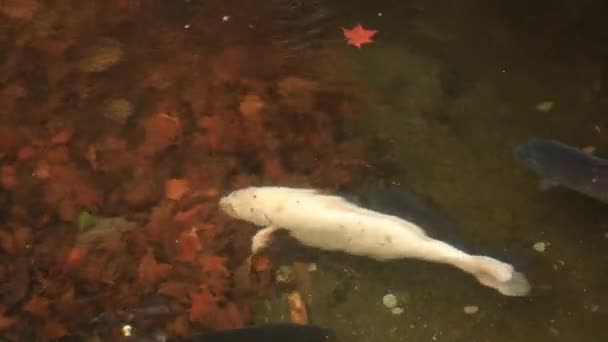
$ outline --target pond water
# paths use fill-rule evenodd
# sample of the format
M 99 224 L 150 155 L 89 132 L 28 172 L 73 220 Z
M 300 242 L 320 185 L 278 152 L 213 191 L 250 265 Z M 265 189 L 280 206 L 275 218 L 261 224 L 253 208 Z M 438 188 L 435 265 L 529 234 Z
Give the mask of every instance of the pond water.
M 512 150 L 532 138 L 553 139 L 607 157 L 606 28 L 602 16 L 608 6 L 598 1 L 497 1 L 376 1 L 112 0 L 103 2 L 9 0 L 0 2 L 0 341 L 42 341 L 60 339 L 158 341 L 210 331 L 295 319 L 287 295 L 295 289 L 305 299 L 309 322 L 335 331 L 340 341 L 608 341 L 608 273 L 608 212 L 605 204 L 565 189 L 539 190 L 539 178 L 517 161 Z M 454 221 L 454 230 L 431 236 L 508 262 L 528 277 L 533 289 L 526 297 L 507 297 L 478 283 L 473 277 L 449 266 L 410 260 L 383 262 L 341 254 L 307 250 L 312 260 L 277 256 L 248 259 L 255 226 L 229 218 L 216 207 L 220 198 L 232 190 L 253 185 L 278 185 L 321 188 L 350 195 L 365 194 L 381 185 L 432 200 L 435 210 Z M 348 44 L 343 30 L 359 25 L 379 32 L 359 48 Z M 395 295 L 401 312 L 392 312 L 382 302 L 386 294 Z

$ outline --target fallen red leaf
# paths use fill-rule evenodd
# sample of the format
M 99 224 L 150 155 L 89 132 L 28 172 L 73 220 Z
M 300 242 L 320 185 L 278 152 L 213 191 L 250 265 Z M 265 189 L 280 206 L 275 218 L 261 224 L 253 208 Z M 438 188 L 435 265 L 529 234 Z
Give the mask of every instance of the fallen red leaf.
M 233 302 L 229 302 L 224 306 L 218 309 L 214 316 L 215 316 L 214 328 L 220 330 L 224 330 L 241 328 L 245 326 L 246 322 L 244 316 Z
M 10 255 L 12 255 L 16 253 L 16 249 L 14 239 L 11 233 L 5 230 L 1 229 L 0 230 L 0 247 L 2 251 Z
M 17 321 L 16 319 L 11 317 L 7 317 L 3 315 L 0 315 L 0 332 L 2 332 L 6 331 L 12 327 Z
M 196 258 L 198 253 L 202 248 L 201 243 L 196 233 L 193 229 L 182 231 L 179 237 L 178 252 L 177 259 L 181 261 L 190 262 L 194 261 Z
M 52 320 L 47 320 L 45 325 L 43 329 L 44 335 L 48 338 L 52 340 L 57 340 L 70 334 L 69 333 L 68 329 L 61 323 L 57 321 L 50 319 Z
M 65 264 L 68 269 L 73 269 L 81 265 L 81 264 L 86 253 L 82 248 L 77 247 L 73 247 L 68 253 L 65 260 Z
M 190 191 L 190 187 L 188 181 L 184 179 L 170 179 L 165 182 L 165 197 L 170 200 L 174 200 L 178 201 L 186 194 Z
M 344 35 L 348 39 L 348 44 L 353 45 L 359 48 L 364 44 L 371 43 L 373 42 L 371 38 L 379 31 L 375 30 L 367 30 L 363 28 L 359 23 L 354 28 L 350 30 L 345 28 L 342 28 Z
M 57 132 L 51 139 L 51 144 L 56 145 L 62 145 L 68 143 L 71 138 L 73 134 L 72 130 L 68 128 L 64 128 Z
M 151 286 L 156 285 L 156 283 L 166 278 L 171 270 L 173 265 L 165 264 L 159 264 L 152 253 L 147 253 L 142 259 L 139 266 L 138 273 L 138 279 L 140 283 L 147 286 Z
M 272 262 L 271 261 L 268 257 L 260 255 L 251 258 L 251 267 L 255 272 L 259 272 L 260 273 L 265 272 L 271 270 L 272 266 Z
M 293 323 L 305 325 L 309 323 L 309 318 L 306 306 L 300 294 L 296 291 L 289 294 L 288 297 L 288 305 L 290 313 L 291 319 Z
M 166 325 L 166 330 L 173 335 L 179 337 L 186 337 L 189 333 L 189 326 L 188 317 L 184 315 L 180 315 Z
M 178 281 L 170 280 L 161 284 L 158 289 L 157 293 L 171 298 L 176 299 L 179 301 L 183 301 L 189 294 L 193 290 L 193 285 L 189 283 Z
M 139 147 L 140 152 L 146 156 L 152 156 L 164 150 L 174 143 L 180 133 L 180 124 L 177 118 L 171 116 L 165 113 L 158 113 L 142 121 L 142 125 L 145 131 L 145 138 L 144 143 Z
M 18 251 L 19 252 L 23 253 L 27 248 L 29 243 L 30 243 L 32 235 L 30 227 L 20 226 L 14 230 L 13 237 L 15 247 Z
M 275 182 L 279 181 L 282 177 L 284 173 L 283 166 L 282 168 L 281 162 L 278 158 L 274 157 L 264 160 L 264 173 L 271 181 Z
M 5 189 L 12 190 L 16 188 L 18 184 L 15 167 L 11 165 L 6 165 L 1 167 L 0 174 L 0 183 Z
M 36 296 L 34 296 L 24 305 L 23 310 L 28 313 L 38 318 L 45 318 L 50 316 L 49 305 L 49 301 L 47 298 Z
M 190 313 L 190 321 L 195 322 L 201 322 L 209 318 L 211 314 L 217 310 L 217 306 L 219 299 L 215 296 L 206 288 L 202 288 L 198 290 L 200 291 L 190 293 L 191 304 Z
M 216 255 L 205 254 L 199 257 L 199 264 L 204 272 L 213 273 L 218 275 L 227 276 L 230 274 L 229 270 L 226 268 L 225 263 L 227 258 Z
M 32 146 L 28 145 L 27 145 L 20 148 L 17 153 L 17 159 L 20 160 L 27 160 L 31 158 L 34 154 L 35 152 Z
M 190 223 L 194 218 L 194 217 L 200 213 L 203 215 L 209 214 L 211 208 L 211 204 L 205 203 L 204 204 L 200 204 L 193 207 L 187 210 L 178 212 L 173 219 L 177 222 L 184 223 Z

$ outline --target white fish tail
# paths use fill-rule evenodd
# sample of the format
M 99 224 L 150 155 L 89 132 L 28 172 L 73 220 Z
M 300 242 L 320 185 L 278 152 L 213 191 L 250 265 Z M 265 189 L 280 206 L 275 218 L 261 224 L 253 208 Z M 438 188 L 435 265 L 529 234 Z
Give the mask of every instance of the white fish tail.
M 495 289 L 505 296 L 525 296 L 529 294 L 531 287 L 527 279 L 522 273 L 515 271 L 511 265 L 500 261 L 490 257 L 476 255 L 471 257 L 467 263 L 462 265 L 462 269 L 474 275 L 481 284 Z
M 468 254 L 450 245 L 438 240 L 429 239 L 424 243 L 417 245 L 416 255 L 410 254 L 410 257 L 415 257 L 426 260 L 443 263 L 450 264 L 476 277 L 479 282 L 484 285 L 495 289 L 505 296 L 526 296 L 530 291 L 530 284 L 523 274 L 515 271 L 511 265 L 487 256 L 475 255 Z

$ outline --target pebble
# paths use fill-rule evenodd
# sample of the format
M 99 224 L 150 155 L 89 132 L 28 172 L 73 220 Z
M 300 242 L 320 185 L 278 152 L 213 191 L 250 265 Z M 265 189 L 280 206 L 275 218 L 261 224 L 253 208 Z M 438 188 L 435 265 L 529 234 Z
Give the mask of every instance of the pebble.
M 279 283 L 291 283 L 295 280 L 295 276 L 291 267 L 286 265 L 283 265 L 279 267 L 279 268 L 276 272 L 276 281 Z
M 390 309 L 392 309 L 397 308 L 398 302 L 398 301 L 397 297 L 393 294 L 389 294 L 391 293 L 384 295 L 382 298 L 382 302 L 384 306 Z
M 608 232 L 607 232 L 605 233 L 604 234 L 604 238 L 608 239 Z
M 538 103 L 536 106 L 536 110 L 540 112 L 547 112 L 551 111 L 554 107 L 554 102 L 552 101 L 545 101 Z
M 391 311 L 393 315 L 399 315 L 403 314 L 404 310 L 403 308 L 397 306 L 397 307 L 392 308 Z
M 103 116 L 111 120 L 124 124 L 129 118 L 133 113 L 133 105 L 127 100 L 123 98 L 118 98 L 114 99 L 111 99 L 105 102 L 102 110 Z
M 475 314 L 479 311 L 479 307 L 475 305 L 468 305 L 463 308 L 464 313 L 467 314 L 471 315 Z
M 548 245 L 544 242 L 538 242 L 533 245 L 534 250 L 540 253 L 544 252 L 546 250 L 547 246 Z

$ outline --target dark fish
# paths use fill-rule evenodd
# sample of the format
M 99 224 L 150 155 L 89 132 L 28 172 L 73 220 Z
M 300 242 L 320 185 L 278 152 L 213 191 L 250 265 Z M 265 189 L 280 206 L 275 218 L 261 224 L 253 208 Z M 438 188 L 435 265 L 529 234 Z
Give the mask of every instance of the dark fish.
M 369 187 L 358 197 L 354 201 L 364 207 L 381 213 L 399 217 L 415 224 L 423 228 L 429 236 L 446 241 L 459 248 L 470 250 L 469 246 L 465 246 L 459 228 L 453 219 L 448 216 L 433 200 L 425 196 L 403 189 L 395 187 Z
M 336 341 L 334 333 L 327 329 L 312 325 L 302 325 L 286 323 L 272 324 L 255 326 L 238 329 L 227 330 L 208 333 L 193 337 L 188 341 L 199 342 L 293 342 L 323 342 Z
M 544 190 L 557 186 L 561 186 L 598 200 L 608 203 L 608 160 L 591 155 L 578 149 L 553 140 L 532 139 L 528 143 L 515 147 L 515 157 L 542 177 L 540 188 Z
M 274 31 L 271 35 L 275 43 L 284 48 L 294 51 L 302 51 L 315 48 L 318 48 L 320 42 L 326 39 L 336 28 L 329 23 L 335 18 L 336 14 L 329 1 L 325 0 L 270 0 L 273 7 L 273 16 L 272 20 Z

